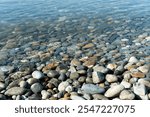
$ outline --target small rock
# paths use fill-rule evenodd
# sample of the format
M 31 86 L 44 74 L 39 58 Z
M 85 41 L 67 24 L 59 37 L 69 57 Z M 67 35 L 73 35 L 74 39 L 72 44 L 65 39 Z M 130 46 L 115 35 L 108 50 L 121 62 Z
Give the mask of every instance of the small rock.
M 95 99 L 93 100 L 108 100 L 108 98 L 101 94 L 94 94 L 91 96 Z
M 31 89 L 33 93 L 34 92 L 36 94 L 42 91 L 43 87 L 40 83 L 35 83 L 31 85 Z
M 66 81 L 62 82 L 58 85 L 58 90 L 61 91 L 65 91 L 66 87 L 70 86 L 68 85 L 70 84 Z
M 149 69 L 148 65 L 143 65 L 145 66 L 141 66 L 137 68 L 138 70 L 145 74 L 147 74 L 149 70 Z
M 135 94 L 131 91 L 127 90 L 123 90 L 120 94 L 119 97 L 120 99 L 125 100 L 133 100 L 135 98 Z
M 82 97 L 77 95 L 71 95 L 70 98 L 72 100 L 86 100 Z
M 66 76 L 65 73 L 60 73 L 60 76 L 58 78 L 59 80 L 64 81 L 66 80 Z
M 129 63 L 137 63 L 138 61 L 138 59 L 136 57 L 132 56 L 131 58 L 130 56 Z
M 35 71 L 32 73 L 32 77 L 36 79 L 42 79 L 44 75 L 43 74 L 43 73 L 39 71 Z
M 90 43 L 86 44 L 84 47 L 83 45 L 83 49 L 87 49 L 95 46 L 94 45 L 93 43 Z
M 47 76 L 51 78 L 58 77 L 59 75 L 59 73 L 58 72 L 54 70 L 50 70 L 47 74 Z
M 81 89 L 82 91 L 88 94 L 93 94 L 100 93 L 104 93 L 105 91 L 105 89 L 93 84 L 83 84 L 82 88 Z
M 42 98 L 43 100 L 48 99 L 51 95 L 48 91 L 44 90 L 41 91 Z
M 110 83 L 112 83 L 118 81 L 118 79 L 116 75 L 108 74 L 106 76 L 106 80 Z
M 83 96 L 83 98 L 85 98 L 87 100 L 91 100 L 92 98 L 90 94 L 86 94 L 86 92 Z
M 5 81 L 5 77 L 4 72 L 0 71 L 0 81 Z
M 94 71 L 92 74 L 93 82 L 94 83 L 99 83 L 105 80 L 103 79 L 105 78 L 103 73 Z
M 131 76 L 137 78 L 144 78 L 145 76 L 145 74 L 140 72 L 135 72 L 131 73 Z
M 84 62 L 83 65 L 89 68 L 92 68 L 96 63 L 96 58 L 94 57 L 90 57 L 92 58 L 86 59 L 88 60 Z
M 115 70 L 117 67 L 117 65 L 115 64 L 108 64 L 107 67 L 108 69 Z
M 19 84 L 20 87 L 27 88 L 28 84 L 26 81 L 21 81 Z
M 141 96 L 142 96 L 146 95 L 147 91 L 146 92 L 146 88 L 144 84 L 137 83 L 133 85 L 133 89 L 135 94 Z
M 118 96 L 120 93 L 124 88 L 124 86 L 122 85 L 118 85 L 111 87 L 106 91 L 104 95 L 109 98 Z
M 131 84 L 128 82 L 124 80 L 121 82 L 121 86 L 122 85 L 126 88 L 131 88 Z
M 105 73 L 106 73 L 107 69 L 105 67 L 96 65 L 96 66 L 93 67 L 93 70 L 98 72 Z
M 65 89 L 66 92 L 71 93 L 73 91 L 73 87 L 71 86 L 67 86 Z
M 21 87 L 13 87 L 9 89 L 5 92 L 5 95 L 10 96 L 17 95 L 21 95 L 25 93 L 26 89 L 25 89 Z
M 79 76 L 78 72 L 74 72 L 70 74 L 70 79 L 75 79 L 79 78 Z
M 40 80 L 33 78 L 29 78 L 27 81 L 27 83 L 31 85 L 38 82 Z
M 14 66 L 1 66 L 0 68 L 0 72 L 1 71 L 5 73 L 10 73 L 15 69 Z
M 0 91 L 4 89 L 6 87 L 4 83 L 0 82 Z
M 78 80 L 80 83 L 84 83 L 86 79 L 86 77 L 84 76 L 81 76 L 81 78 L 80 76 Z
M 79 60 L 75 59 L 74 58 L 71 62 L 71 65 L 76 66 L 80 66 L 81 64 L 81 62 Z

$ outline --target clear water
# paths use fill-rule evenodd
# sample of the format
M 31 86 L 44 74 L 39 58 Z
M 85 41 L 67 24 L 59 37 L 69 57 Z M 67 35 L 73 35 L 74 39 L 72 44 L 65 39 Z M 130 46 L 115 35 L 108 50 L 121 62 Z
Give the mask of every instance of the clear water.
M 94 17 L 95 16 L 99 16 L 103 18 L 107 17 L 111 17 L 119 19 L 122 18 L 127 18 L 144 17 L 148 17 L 150 12 L 150 1 L 148 0 L 0 0 L 0 21 L 9 23 L 12 22 L 19 22 L 28 20 L 32 19 L 37 20 L 41 19 L 42 20 L 56 19 L 61 16 L 73 17 L 86 16 L 90 18 Z

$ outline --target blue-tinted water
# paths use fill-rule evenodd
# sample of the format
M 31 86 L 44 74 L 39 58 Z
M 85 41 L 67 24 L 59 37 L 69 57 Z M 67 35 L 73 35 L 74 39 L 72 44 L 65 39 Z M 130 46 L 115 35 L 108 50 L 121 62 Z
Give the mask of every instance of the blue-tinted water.
M 30 19 L 42 19 L 46 20 L 53 19 L 57 18 L 61 16 L 73 17 L 80 16 L 86 16 L 90 17 L 99 16 L 103 18 L 108 17 L 113 17 L 118 19 L 123 18 L 144 17 L 148 17 L 150 12 L 150 1 L 148 0 L 0 0 L 0 21 L 3 22 L 19 22 L 24 21 Z

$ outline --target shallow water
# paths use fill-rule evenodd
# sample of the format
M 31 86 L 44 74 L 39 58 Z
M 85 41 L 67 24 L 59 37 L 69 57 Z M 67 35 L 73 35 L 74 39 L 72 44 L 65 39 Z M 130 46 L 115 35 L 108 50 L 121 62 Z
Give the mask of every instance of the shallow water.
M 113 0 L 79 0 L 81 1 L 75 0 L 0 0 L 0 51 L 4 51 L 9 50 L 10 55 L 14 56 L 13 52 L 19 49 L 21 56 L 25 51 L 26 46 L 30 46 L 30 42 L 36 41 L 42 43 L 42 42 L 47 43 L 45 42 L 51 43 L 57 41 L 61 42 L 63 47 L 67 46 L 74 45 L 78 43 L 90 40 L 95 38 L 100 41 L 102 39 L 106 42 L 111 43 L 117 40 L 126 38 L 129 39 L 128 45 L 132 45 L 132 40 L 136 39 L 139 35 L 143 34 L 149 37 L 150 33 L 150 14 L 149 16 L 150 10 L 150 1 L 148 0 Z M 45 47 L 39 47 L 34 49 L 38 50 L 46 51 Z

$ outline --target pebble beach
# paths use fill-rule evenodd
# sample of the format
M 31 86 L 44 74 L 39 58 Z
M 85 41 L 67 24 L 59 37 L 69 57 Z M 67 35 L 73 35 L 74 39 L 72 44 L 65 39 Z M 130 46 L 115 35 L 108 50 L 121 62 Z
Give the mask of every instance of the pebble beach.
M 58 16 L 54 19 L 46 20 L 27 20 L 26 22 L 12 23 L 11 25 L 7 23 L 1 23 L 0 32 L 0 99 L 3 100 L 149 100 L 150 98 L 150 26 L 146 23 L 150 20 L 150 16 L 145 17 L 141 16 L 137 17 L 117 18 L 110 15 L 106 17 L 96 16 L 89 17 L 87 12 L 87 15 L 72 16 L 72 17 L 66 15 Z

